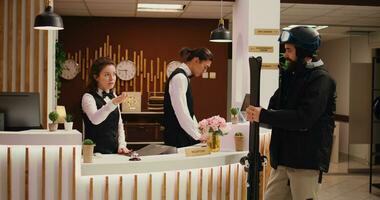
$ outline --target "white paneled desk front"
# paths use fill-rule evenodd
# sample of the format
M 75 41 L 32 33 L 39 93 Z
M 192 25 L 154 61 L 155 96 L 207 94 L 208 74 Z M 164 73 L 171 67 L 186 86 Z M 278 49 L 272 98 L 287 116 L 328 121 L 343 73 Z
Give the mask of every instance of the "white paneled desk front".
M 213 153 L 209 155 L 193 157 L 186 157 L 182 149 L 176 154 L 141 157 L 141 161 L 129 161 L 127 156 L 119 155 L 98 155 L 91 164 L 83 164 L 81 160 L 81 134 L 76 130 L 68 132 L 61 130 L 53 133 L 43 130 L 33 130 L 21 132 L 0 132 L 0 199 L 78 199 L 82 200 L 89 199 L 191 199 L 237 199 L 246 196 L 246 174 L 238 161 L 248 152 L 236 152 L 224 147 L 232 146 L 234 142 L 227 137 L 222 139 L 222 152 Z

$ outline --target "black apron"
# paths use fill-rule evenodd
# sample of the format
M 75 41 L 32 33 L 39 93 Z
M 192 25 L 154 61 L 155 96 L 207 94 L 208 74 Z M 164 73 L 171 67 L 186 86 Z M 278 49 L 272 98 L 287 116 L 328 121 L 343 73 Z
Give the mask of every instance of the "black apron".
M 164 100 L 164 124 L 165 128 L 164 135 L 164 140 L 165 144 L 170 146 L 181 147 L 190 146 L 199 143 L 199 141 L 195 139 L 188 134 L 186 132 L 180 125 L 178 120 L 176 116 L 170 99 L 169 88 L 169 84 L 172 78 L 177 74 L 182 73 L 187 77 L 186 73 L 182 68 L 177 68 L 170 76 L 166 82 Z M 193 100 L 189 80 L 188 82 L 188 87 L 186 92 L 187 106 L 192 120 L 194 115 L 193 106 Z
M 116 107 L 115 110 L 111 112 L 108 116 L 104 121 L 97 125 L 92 124 L 87 115 L 82 110 L 85 128 L 85 138 L 93 140 L 95 144 L 94 152 L 98 152 L 104 154 L 112 154 L 117 153 L 118 149 L 118 135 L 119 111 Z M 96 103 L 97 109 L 99 109 L 106 104 L 103 97 L 99 96 L 95 91 L 90 93 L 94 98 Z

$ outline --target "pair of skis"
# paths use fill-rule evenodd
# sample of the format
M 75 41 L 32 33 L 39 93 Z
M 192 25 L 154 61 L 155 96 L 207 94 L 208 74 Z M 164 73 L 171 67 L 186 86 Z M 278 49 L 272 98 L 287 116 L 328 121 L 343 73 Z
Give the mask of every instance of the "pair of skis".
M 259 135 L 259 123 L 255 122 L 251 122 L 249 132 L 249 151 L 248 155 L 241 158 L 240 163 L 245 166 L 245 171 L 248 172 L 247 185 L 247 200 L 259 200 L 259 178 L 260 172 L 263 168 L 263 164 L 265 161 L 265 156 L 261 156 L 259 150 L 259 142 L 260 138 Z M 250 73 L 250 104 L 256 107 L 260 106 L 260 75 L 262 63 L 262 57 L 249 57 Z

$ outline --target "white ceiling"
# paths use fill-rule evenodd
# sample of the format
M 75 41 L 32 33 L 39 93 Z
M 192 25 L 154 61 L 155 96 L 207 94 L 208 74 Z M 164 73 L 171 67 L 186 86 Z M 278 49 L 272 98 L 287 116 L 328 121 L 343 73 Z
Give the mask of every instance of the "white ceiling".
M 281 6 L 281 24 L 283 28 L 285 25 L 296 24 L 328 25 L 328 29 L 323 29 L 319 31 L 321 34 L 323 39 L 327 40 L 349 36 L 349 33 L 380 31 L 380 7 L 360 6 L 325 5 L 313 4 L 283 4 Z
M 216 1 L 195 1 L 189 0 L 185 1 L 171 0 L 79 0 L 55 0 L 54 3 L 55 12 L 64 16 L 95 16 L 118 17 L 142 17 L 165 18 L 195 18 L 216 19 L 220 18 L 220 2 Z M 281 3 L 281 26 L 296 24 L 328 25 L 330 27 L 319 31 L 326 40 L 348 36 L 347 32 L 354 32 L 361 31 L 365 32 L 376 31 L 380 31 L 380 7 L 360 6 L 338 5 L 304 4 L 293 4 Z M 186 5 L 183 13 L 165 13 L 137 12 L 137 2 L 154 3 L 180 3 Z M 223 1 L 223 18 L 232 19 L 233 2 L 229 2 Z
M 167 0 L 97 0 L 56 0 L 54 3 L 55 12 L 64 16 L 96 16 L 119 17 L 143 17 L 166 18 L 197 18 L 216 19 L 220 18 L 221 13 L 220 10 L 220 2 L 216 1 L 195 1 L 187 0 L 189 1 Z M 185 11 L 180 13 L 144 12 L 137 12 L 137 3 L 172 3 L 185 5 Z M 223 1 L 223 17 L 230 17 L 232 13 L 233 2 L 227 2 Z

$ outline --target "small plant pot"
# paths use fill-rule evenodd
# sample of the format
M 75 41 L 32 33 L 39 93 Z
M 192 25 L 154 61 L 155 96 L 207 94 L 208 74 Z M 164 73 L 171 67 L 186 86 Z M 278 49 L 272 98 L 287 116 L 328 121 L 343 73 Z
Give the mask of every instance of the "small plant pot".
M 231 119 L 232 124 L 237 124 L 239 122 L 238 117 L 237 115 L 233 115 L 232 114 Z
M 234 136 L 235 140 L 235 150 L 238 151 L 243 151 L 244 149 L 244 136 Z
M 86 163 L 91 163 L 93 162 L 93 158 L 94 146 L 96 145 L 82 145 L 83 151 L 83 162 Z
M 49 131 L 51 131 L 52 132 L 57 130 L 58 128 L 58 124 L 56 123 L 49 123 L 48 127 L 49 125 Z
M 67 131 L 71 131 L 73 127 L 73 122 L 65 122 L 64 125 L 65 130 Z

